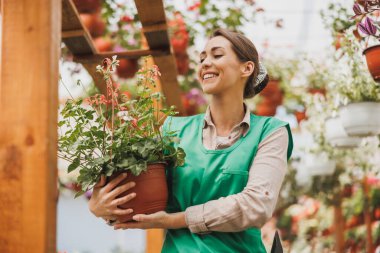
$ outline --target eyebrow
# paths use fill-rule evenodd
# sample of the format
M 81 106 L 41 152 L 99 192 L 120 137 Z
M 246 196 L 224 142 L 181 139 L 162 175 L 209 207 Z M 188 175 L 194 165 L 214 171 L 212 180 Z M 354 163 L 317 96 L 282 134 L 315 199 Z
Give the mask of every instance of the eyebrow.
M 225 49 L 222 47 L 215 47 L 211 48 L 211 50 L 212 52 L 218 49 Z M 204 51 L 203 50 L 200 54 L 201 57 L 203 55 L 207 53 Z

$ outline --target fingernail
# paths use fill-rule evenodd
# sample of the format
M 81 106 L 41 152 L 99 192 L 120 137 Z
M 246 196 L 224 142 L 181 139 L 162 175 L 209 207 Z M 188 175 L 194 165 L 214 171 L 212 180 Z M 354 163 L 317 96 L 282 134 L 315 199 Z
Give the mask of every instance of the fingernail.
M 133 213 L 133 209 L 129 209 L 129 213 Z
M 137 194 L 136 193 L 132 193 L 132 195 L 134 198 Z

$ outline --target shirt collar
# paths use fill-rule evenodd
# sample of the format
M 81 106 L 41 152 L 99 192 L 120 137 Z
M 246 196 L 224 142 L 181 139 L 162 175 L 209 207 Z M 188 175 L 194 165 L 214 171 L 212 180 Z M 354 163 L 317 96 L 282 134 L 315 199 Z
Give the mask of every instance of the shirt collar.
M 245 113 L 243 120 L 238 124 L 243 127 L 244 127 L 243 134 L 243 136 L 245 136 L 250 128 L 250 112 L 247 105 L 244 103 L 243 102 Z M 213 122 L 212 121 L 211 115 L 210 106 L 208 106 L 205 113 L 204 119 L 204 123 L 203 128 L 206 128 L 208 125 L 215 126 Z

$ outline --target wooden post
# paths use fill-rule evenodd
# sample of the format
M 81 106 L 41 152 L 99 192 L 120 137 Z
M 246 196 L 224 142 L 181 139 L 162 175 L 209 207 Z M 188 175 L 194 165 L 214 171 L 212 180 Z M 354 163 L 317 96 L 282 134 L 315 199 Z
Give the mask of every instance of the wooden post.
M 160 253 L 161 251 L 164 239 L 164 230 L 160 229 L 149 229 L 148 231 L 147 229 L 146 240 L 147 241 L 146 248 L 146 253 Z
M 335 249 L 337 253 L 343 253 L 344 251 L 344 238 L 345 222 L 343 216 L 342 208 L 341 204 L 341 200 L 340 199 L 338 204 L 334 206 L 334 213 L 335 233 L 335 240 L 336 244 L 335 245 Z
M 1 5 L 2 20 L 1 37 L 0 92 L 0 179 L 1 183 L 0 192 L 0 251 L 10 253 L 27 253 L 56 252 L 56 218 L 57 186 L 57 120 L 58 98 L 58 64 L 60 51 L 61 11 L 61 0 L 22 0 L 16 1 L 2 0 Z
M 364 220 L 366 228 L 366 252 L 370 253 L 374 253 L 374 248 L 372 236 L 372 222 L 370 208 L 370 203 L 369 186 L 367 182 L 367 177 L 364 177 L 362 184 L 363 188 L 364 198 L 364 209 L 363 207 Z

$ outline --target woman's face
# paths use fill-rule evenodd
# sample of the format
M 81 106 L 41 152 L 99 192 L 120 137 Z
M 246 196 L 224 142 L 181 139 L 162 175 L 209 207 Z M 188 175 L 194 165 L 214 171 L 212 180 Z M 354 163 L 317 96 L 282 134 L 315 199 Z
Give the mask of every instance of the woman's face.
M 212 95 L 219 95 L 226 92 L 231 93 L 237 92 L 242 94 L 244 87 L 245 80 L 242 77 L 242 71 L 241 73 L 242 64 L 238 59 L 232 48 L 232 44 L 225 38 L 221 36 L 217 36 L 210 39 L 207 43 L 204 50 L 200 55 L 200 62 L 198 70 L 198 79 L 205 93 Z

